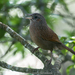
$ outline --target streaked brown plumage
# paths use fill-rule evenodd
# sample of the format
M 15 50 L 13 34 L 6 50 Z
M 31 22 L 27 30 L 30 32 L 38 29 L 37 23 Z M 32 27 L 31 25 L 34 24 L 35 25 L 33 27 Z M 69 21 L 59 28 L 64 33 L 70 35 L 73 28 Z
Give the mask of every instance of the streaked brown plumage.
M 30 26 L 29 31 L 30 29 L 30 34 L 31 38 L 35 44 L 36 44 L 41 48 L 46 50 L 50 50 L 52 53 L 53 49 L 61 49 L 63 48 L 66 49 L 72 53 L 75 54 L 75 52 L 71 49 L 66 46 L 62 43 L 60 41 L 57 35 L 53 30 L 49 28 L 44 17 L 40 14 L 39 13 L 35 13 L 28 15 L 31 16 L 27 18 L 30 19 Z

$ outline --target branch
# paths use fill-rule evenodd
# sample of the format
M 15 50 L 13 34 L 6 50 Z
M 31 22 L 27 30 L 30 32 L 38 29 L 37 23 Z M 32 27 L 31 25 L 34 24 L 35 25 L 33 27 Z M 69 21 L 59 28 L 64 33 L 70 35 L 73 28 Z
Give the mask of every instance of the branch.
M 45 66 L 44 69 L 36 69 L 26 68 L 13 66 L 6 63 L 2 61 L 0 61 L 0 66 L 7 69 L 14 71 L 25 73 L 39 74 L 42 75 L 42 74 L 45 75 L 61 75 L 59 72 L 60 65 L 61 61 L 60 58 L 62 57 L 58 57 L 54 65 L 54 66 L 50 64 L 49 66 Z
M 25 68 L 18 67 L 10 65 L 2 61 L 0 61 L 0 66 L 7 69 L 14 71 L 25 73 L 31 73 L 35 74 L 42 71 L 42 69 L 37 69 Z M 38 71 L 38 72 L 37 73 L 37 71 Z

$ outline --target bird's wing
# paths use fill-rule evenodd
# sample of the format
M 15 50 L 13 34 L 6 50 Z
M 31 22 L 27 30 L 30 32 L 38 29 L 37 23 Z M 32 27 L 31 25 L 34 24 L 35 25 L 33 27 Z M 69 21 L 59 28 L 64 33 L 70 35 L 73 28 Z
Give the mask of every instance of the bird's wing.
M 55 34 L 54 31 L 49 28 L 48 29 L 42 32 L 41 35 L 42 39 L 47 41 L 56 42 L 60 43 L 60 41 L 57 35 L 56 36 L 56 32 Z

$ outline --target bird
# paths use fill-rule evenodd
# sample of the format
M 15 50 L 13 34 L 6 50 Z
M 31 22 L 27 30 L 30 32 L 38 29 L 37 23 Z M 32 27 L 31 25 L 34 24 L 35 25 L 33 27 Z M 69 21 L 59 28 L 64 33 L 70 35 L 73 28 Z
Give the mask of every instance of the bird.
M 56 33 L 48 26 L 44 17 L 44 16 L 39 13 L 31 13 L 33 14 L 28 14 L 28 17 L 25 18 L 30 20 L 30 24 L 29 28 L 30 36 L 32 40 L 32 41 L 39 47 L 35 48 L 35 50 L 39 48 L 46 50 L 50 50 L 51 52 L 51 58 L 49 62 L 51 63 L 52 59 L 52 52 L 55 48 L 55 50 L 58 49 L 63 50 L 61 49 L 66 49 L 75 55 L 75 52 L 70 48 L 63 44 L 59 39 Z

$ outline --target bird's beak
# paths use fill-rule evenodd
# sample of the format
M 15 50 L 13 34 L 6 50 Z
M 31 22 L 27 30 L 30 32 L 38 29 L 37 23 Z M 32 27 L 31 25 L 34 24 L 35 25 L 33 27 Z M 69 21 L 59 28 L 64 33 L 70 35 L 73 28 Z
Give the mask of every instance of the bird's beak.
M 28 17 L 25 18 L 31 20 L 32 18 L 32 14 L 27 14 Z

